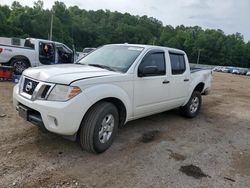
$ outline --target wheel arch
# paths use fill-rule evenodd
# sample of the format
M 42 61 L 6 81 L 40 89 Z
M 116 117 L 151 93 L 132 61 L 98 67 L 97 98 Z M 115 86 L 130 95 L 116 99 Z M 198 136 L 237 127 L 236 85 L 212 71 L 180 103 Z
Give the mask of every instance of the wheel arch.
M 187 104 L 189 100 L 192 95 L 193 92 L 196 91 L 200 91 L 198 92 L 202 93 L 205 87 L 205 83 L 204 82 L 200 82 L 194 85 L 196 86 L 192 88 L 194 89 L 191 89 L 191 91 L 188 96 L 185 102 L 182 106 L 186 105 Z
M 25 60 L 28 62 L 30 68 L 31 64 L 31 63 L 28 57 L 21 55 L 15 55 L 17 56 L 13 56 L 9 61 L 10 65 L 14 60 L 18 59 Z
M 199 91 L 201 94 L 203 92 L 205 85 L 205 83 L 201 82 L 200 83 L 196 85 L 196 87 L 192 90 L 195 91 Z
M 111 103 L 117 108 L 119 115 L 119 127 L 122 127 L 126 121 L 127 115 L 127 110 L 125 105 L 122 100 L 119 99 L 115 97 L 106 97 L 108 98 L 104 98 L 99 100 L 92 105 L 90 107 L 85 114 L 83 118 L 83 120 L 86 115 L 91 109 L 92 108 L 97 104 L 101 102 L 107 102 Z
M 125 104 L 119 99 L 115 97 L 108 97 L 101 99 L 97 101 L 89 107 L 87 111 L 86 112 L 83 117 L 80 125 L 76 133 L 77 134 L 74 134 L 70 140 L 78 140 L 79 142 L 80 131 L 82 124 L 83 121 L 86 116 L 91 110 L 92 108 L 101 102 L 109 102 L 113 104 L 114 104 L 118 111 L 119 115 L 119 123 L 118 127 L 120 127 L 120 128 L 125 124 L 127 117 L 127 110 Z

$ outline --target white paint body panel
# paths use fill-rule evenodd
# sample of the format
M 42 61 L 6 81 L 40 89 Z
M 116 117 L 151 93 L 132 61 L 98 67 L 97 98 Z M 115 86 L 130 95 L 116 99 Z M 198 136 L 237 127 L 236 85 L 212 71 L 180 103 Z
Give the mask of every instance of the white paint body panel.
M 204 91 L 210 88 L 212 79 L 211 70 L 204 70 L 190 73 L 189 63 L 185 53 L 179 50 L 164 47 L 141 45 L 134 45 L 145 48 L 126 73 L 119 73 L 106 70 L 99 68 L 82 65 L 64 65 L 46 66 L 28 69 L 22 75 L 40 81 L 58 84 L 62 84 L 81 87 L 82 93 L 70 100 L 65 102 L 44 101 L 40 100 L 31 101 L 20 95 L 18 91 L 18 86 L 15 87 L 13 92 L 14 104 L 21 103 L 41 113 L 42 118 L 46 128 L 52 132 L 64 135 L 72 135 L 76 133 L 80 126 L 82 120 L 88 109 L 97 102 L 103 99 L 112 97 L 121 100 L 126 108 L 127 115 L 126 122 L 132 120 L 185 105 L 188 101 L 195 87 L 200 83 L 204 83 Z M 167 75 L 148 77 L 138 77 L 137 72 L 139 64 L 146 53 L 153 49 L 162 49 L 165 53 Z M 181 75 L 172 75 L 170 60 L 168 53 L 169 50 L 184 53 L 186 62 L 186 71 Z M 50 116 L 56 117 L 59 125 L 56 127 L 51 120 Z M 170 84 L 163 84 L 163 80 L 168 80 Z M 184 83 L 184 79 L 190 80 Z

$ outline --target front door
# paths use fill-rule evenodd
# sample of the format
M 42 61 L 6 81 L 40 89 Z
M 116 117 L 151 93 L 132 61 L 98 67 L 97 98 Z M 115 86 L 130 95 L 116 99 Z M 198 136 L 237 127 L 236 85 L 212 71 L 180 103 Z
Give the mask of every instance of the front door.
M 135 77 L 134 86 L 134 117 L 138 117 L 154 113 L 165 109 L 168 98 L 168 93 L 169 85 L 168 76 L 166 75 L 166 71 L 165 52 L 157 50 L 157 51 L 154 50 L 147 53 L 141 62 L 138 67 L 137 74 Z

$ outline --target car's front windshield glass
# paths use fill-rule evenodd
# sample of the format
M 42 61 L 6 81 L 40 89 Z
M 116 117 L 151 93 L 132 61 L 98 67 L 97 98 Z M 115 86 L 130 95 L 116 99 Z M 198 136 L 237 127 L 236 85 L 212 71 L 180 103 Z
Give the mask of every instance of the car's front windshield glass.
M 126 72 L 143 50 L 145 48 L 132 46 L 122 45 L 106 45 L 96 50 L 83 58 L 79 61 L 78 60 L 77 64 L 85 64 L 95 66 L 110 68 L 110 70 L 112 70 L 124 73 Z

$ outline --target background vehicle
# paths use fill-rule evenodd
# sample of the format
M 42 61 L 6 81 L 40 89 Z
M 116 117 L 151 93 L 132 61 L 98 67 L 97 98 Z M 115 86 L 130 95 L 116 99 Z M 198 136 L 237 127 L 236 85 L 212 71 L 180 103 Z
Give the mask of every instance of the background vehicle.
M 23 76 L 19 84 L 15 86 L 13 93 L 13 98 L 14 105 L 18 110 L 20 116 L 35 124 L 46 128 L 47 130 L 58 134 L 70 136 L 74 138 L 78 135 L 82 148 L 92 152 L 101 153 L 110 147 L 115 137 L 118 127 L 122 126 L 129 121 L 157 113 L 175 108 L 180 108 L 183 115 L 189 118 L 196 117 L 200 110 L 202 101 L 201 94 L 208 94 L 211 85 L 212 73 L 210 69 L 197 69 L 190 70 L 188 59 L 184 51 L 163 47 L 143 45 L 117 44 L 115 45 L 107 45 L 99 48 L 75 64 L 67 65 L 58 65 L 46 66 L 28 69 L 24 71 Z
M 235 68 L 236 67 L 228 67 L 228 73 L 232 73 Z
M 213 67 L 213 71 L 220 72 L 222 72 L 223 67 L 219 66 L 218 66 L 214 68 Z
M 250 76 L 250 72 L 249 70 L 246 74 L 246 76 Z
M 84 48 L 82 52 L 77 52 L 78 56 L 77 60 L 78 58 L 78 60 L 81 59 L 87 55 L 91 52 L 97 48 Z
M 0 44 L 0 62 L 1 64 L 13 66 L 14 72 L 17 74 L 21 74 L 26 68 L 31 67 L 37 67 L 35 66 L 63 63 L 74 63 L 74 58 L 73 51 L 64 44 L 52 41 L 30 38 L 28 38 L 19 43 L 21 45 L 13 45 L 13 43 L 9 44 L 10 43 L 4 44 Z M 48 48 L 48 52 L 45 52 L 45 47 Z
M 233 74 L 240 74 L 240 72 L 238 68 L 237 68 L 233 70 L 232 73 Z
M 84 48 L 83 51 L 84 56 L 85 56 L 96 49 L 97 48 Z
M 234 67 L 223 67 L 221 70 L 222 72 L 227 73 L 232 73 L 234 69 Z
M 239 74 L 242 75 L 246 75 L 246 74 L 248 71 L 248 69 L 241 68 L 243 69 L 239 69 Z

